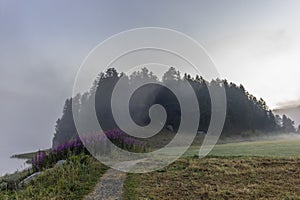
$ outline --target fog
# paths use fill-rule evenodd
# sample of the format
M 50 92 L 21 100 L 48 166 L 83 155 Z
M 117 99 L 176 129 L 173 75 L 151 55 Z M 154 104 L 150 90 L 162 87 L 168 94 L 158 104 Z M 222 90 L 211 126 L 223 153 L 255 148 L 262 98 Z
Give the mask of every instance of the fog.
M 51 147 L 55 122 L 61 114 L 65 99 L 71 95 L 76 73 L 81 63 L 93 47 L 113 34 L 132 28 L 148 26 L 156 26 L 174 29 L 185 33 L 194 38 L 203 45 L 215 62 L 222 77 L 238 84 L 242 83 L 248 91 L 258 97 L 263 97 L 272 108 L 280 102 L 300 99 L 299 71 L 300 31 L 299 23 L 300 11 L 299 1 L 256 0 L 244 2 L 231 0 L 225 2 L 217 1 L 192 1 L 188 3 L 176 1 L 149 1 L 145 2 L 137 1 L 93 1 L 89 2 L 73 1 L 19 1 L 1 0 L 0 5 L 0 98 L 0 175 L 12 170 L 19 168 L 19 161 L 9 161 L 9 157 L 13 154 Z
M 283 141 L 287 141 L 300 140 L 300 134 L 294 133 L 258 133 L 254 136 L 249 137 L 245 137 L 239 136 L 241 137 L 236 136 L 233 138 L 226 138 L 220 141 L 219 143 L 223 143 L 240 142 L 248 142 L 267 141 L 279 141 L 277 140 Z

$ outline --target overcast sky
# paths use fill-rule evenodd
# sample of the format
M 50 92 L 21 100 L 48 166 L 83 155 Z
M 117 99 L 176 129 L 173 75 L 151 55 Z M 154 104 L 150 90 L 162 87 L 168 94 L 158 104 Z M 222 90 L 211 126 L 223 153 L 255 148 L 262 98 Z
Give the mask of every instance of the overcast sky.
M 300 99 L 300 86 L 299 82 L 300 68 L 300 1 L 253 0 L 185 1 L 127 1 L 123 0 L 115 1 L 22 1 L 0 0 L 0 111 L 0 151 L 6 152 L 5 156 L 0 157 L 0 160 L 9 154 L 50 147 L 53 134 L 55 121 L 61 114 L 65 99 L 71 95 L 73 82 L 77 71 L 84 58 L 94 46 L 108 37 L 121 31 L 137 27 L 154 26 L 174 29 L 182 32 L 192 37 L 202 44 L 216 64 L 221 77 L 237 83 L 242 83 L 249 92 L 266 100 L 269 106 L 273 108 L 284 103 Z

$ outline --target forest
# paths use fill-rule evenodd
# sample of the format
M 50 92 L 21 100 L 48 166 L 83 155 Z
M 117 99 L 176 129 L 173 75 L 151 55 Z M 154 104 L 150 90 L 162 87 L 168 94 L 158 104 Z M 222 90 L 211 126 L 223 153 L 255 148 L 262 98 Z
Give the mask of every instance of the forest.
M 188 74 L 182 74 L 173 67 L 166 71 L 160 79 L 145 67 L 138 71 L 136 71 L 129 75 L 119 72 L 114 68 L 110 68 L 104 73 L 100 73 L 94 82 L 89 91 L 70 98 L 66 99 L 62 115 L 56 122 L 55 131 L 53 141 L 53 147 L 56 147 L 65 142 L 77 138 L 78 134 L 75 125 L 73 113 L 80 113 L 81 121 L 87 127 L 86 132 L 97 131 L 93 125 L 89 126 L 90 121 L 88 115 L 91 109 L 95 109 L 98 121 L 104 131 L 119 128 L 113 117 L 111 105 L 112 92 L 117 82 L 122 78 L 127 81 L 124 87 L 136 84 L 146 79 L 167 85 L 171 83 L 176 86 L 181 87 L 182 80 L 187 80 L 192 87 L 196 95 L 201 113 L 198 130 L 203 133 L 207 132 L 211 117 L 211 99 L 209 93 L 208 87 L 224 87 L 226 93 L 227 103 L 227 109 L 225 122 L 221 137 L 233 137 L 247 133 L 248 136 L 258 132 L 262 134 L 271 132 L 278 133 L 284 133 L 295 132 L 294 122 L 285 115 L 281 116 L 275 115 L 262 98 L 257 98 L 248 92 L 243 85 L 238 85 L 234 83 L 218 79 L 209 81 L 198 75 L 194 77 Z M 167 115 L 167 119 L 164 128 L 171 130 L 176 132 L 180 124 L 180 118 L 181 114 L 179 102 L 174 94 L 169 89 L 158 84 L 146 84 L 135 91 L 130 100 L 129 106 L 130 114 L 134 122 L 140 126 L 144 126 L 148 124 L 150 120 L 149 115 L 149 108 L 155 104 L 160 104 L 165 108 Z M 92 101 L 95 101 L 95 108 L 90 107 Z

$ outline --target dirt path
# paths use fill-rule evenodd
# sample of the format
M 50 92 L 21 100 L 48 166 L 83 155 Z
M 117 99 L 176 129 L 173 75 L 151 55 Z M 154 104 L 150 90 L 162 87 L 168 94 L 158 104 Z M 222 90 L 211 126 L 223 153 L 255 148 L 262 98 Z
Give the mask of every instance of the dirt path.
M 86 200 L 120 200 L 122 196 L 123 185 L 126 178 L 126 173 L 124 172 L 113 169 L 109 169 L 101 178 L 99 183 L 95 187 L 94 191 L 84 198 Z M 134 166 L 135 164 L 144 160 L 144 159 L 141 160 L 129 161 L 116 164 L 116 168 L 123 168 L 127 169 Z
M 99 183 L 96 186 L 93 192 L 88 195 L 85 199 L 86 200 L 117 200 L 121 199 L 123 186 L 126 177 L 126 173 L 112 169 L 109 169 L 101 178 Z

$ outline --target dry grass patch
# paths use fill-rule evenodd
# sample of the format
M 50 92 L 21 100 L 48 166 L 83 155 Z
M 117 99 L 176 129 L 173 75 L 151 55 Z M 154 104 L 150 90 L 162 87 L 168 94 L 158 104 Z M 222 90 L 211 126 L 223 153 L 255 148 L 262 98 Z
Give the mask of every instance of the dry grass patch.
M 155 172 L 143 174 L 130 174 L 127 179 L 124 190 L 124 199 L 300 199 L 300 159 L 285 159 L 249 157 L 245 158 L 241 157 L 221 158 L 212 157 L 203 159 L 191 158 L 183 158 L 162 170 Z

